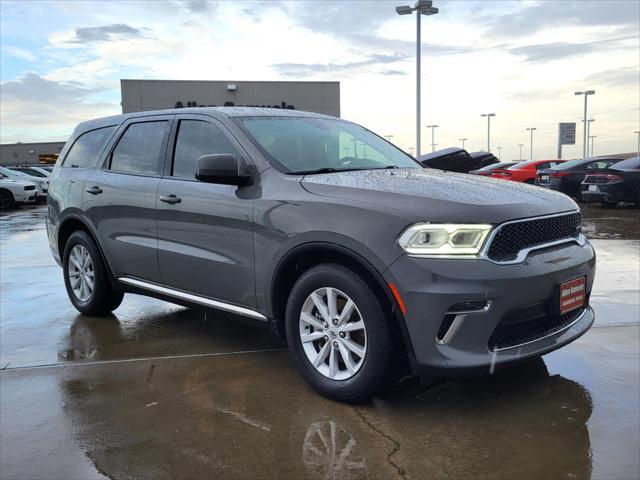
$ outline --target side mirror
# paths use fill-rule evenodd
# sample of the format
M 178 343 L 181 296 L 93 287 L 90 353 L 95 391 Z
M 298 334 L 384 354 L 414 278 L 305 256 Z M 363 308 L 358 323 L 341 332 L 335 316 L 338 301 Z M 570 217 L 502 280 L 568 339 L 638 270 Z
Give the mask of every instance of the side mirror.
M 240 173 L 239 163 L 234 154 L 211 154 L 207 155 L 203 155 L 198 158 L 195 178 L 203 182 L 230 185 L 243 186 L 250 183 L 251 177 Z

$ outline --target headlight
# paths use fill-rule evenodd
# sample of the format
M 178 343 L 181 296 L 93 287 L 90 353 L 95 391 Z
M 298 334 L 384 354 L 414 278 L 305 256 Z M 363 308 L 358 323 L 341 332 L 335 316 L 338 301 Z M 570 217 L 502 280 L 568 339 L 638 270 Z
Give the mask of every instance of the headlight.
M 436 224 L 420 223 L 407 228 L 401 235 L 398 241 L 401 247 L 408 253 L 414 255 L 477 255 L 482 248 L 492 226 L 484 224 Z

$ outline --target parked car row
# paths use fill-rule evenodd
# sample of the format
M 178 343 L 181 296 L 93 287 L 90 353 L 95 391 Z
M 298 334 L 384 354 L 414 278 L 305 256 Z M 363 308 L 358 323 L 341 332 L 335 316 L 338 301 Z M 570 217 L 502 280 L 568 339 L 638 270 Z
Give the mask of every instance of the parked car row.
M 531 184 L 561 192 L 580 201 L 591 202 L 599 202 L 607 206 L 613 206 L 622 202 L 630 202 L 640 206 L 640 157 L 636 157 L 625 160 L 613 157 L 609 158 L 603 157 L 568 161 L 562 160 L 545 160 L 492 164 L 480 169 L 468 172 L 472 174 Z
M 45 202 L 47 197 L 49 184 L 49 177 L 53 168 L 44 166 L 12 167 L 4 167 L 0 166 L 0 210 L 13 209 L 19 204 L 40 203 Z

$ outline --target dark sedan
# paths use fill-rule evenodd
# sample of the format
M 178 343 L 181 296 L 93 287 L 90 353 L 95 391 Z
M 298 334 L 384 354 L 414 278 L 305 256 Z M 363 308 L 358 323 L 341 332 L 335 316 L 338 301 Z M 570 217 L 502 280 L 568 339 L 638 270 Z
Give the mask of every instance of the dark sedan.
M 466 150 L 455 147 L 451 147 L 426 154 L 419 157 L 418 161 L 426 167 L 453 172 L 464 173 L 490 165 L 498 162 L 495 156 L 487 152 L 475 152 L 470 154 Z
M 603 158 L 590 158 L 565 162 L 549 169 L 538 170 L 536 177 L 535 185 L 552 189 L 576 198 L 580 198 L 581 190 L 581 184 L 587 174 L 595 170 L 607 169 L 612 165 L 623 160 L 619 158 Z
M 488 165 L 478 169 L 469 171 L 468 173 L 477 175 L 486 176 L 491 176 L 491 173 L 496 169 L 501 169 L 499 168 L 505 169 L 515 165 L 521 162 L 502 162 L 500 163 L 496 163 Z
M 634 157 L 615 164 L 606 169 L 598 170 L 587 174 L 582 184 L 581 190 L 582 200 L 590 202 L 600 202 L 606 206 L 614 206 L 621 202 L 634 202 L 636 206 L 640 206 L 640 157 Z

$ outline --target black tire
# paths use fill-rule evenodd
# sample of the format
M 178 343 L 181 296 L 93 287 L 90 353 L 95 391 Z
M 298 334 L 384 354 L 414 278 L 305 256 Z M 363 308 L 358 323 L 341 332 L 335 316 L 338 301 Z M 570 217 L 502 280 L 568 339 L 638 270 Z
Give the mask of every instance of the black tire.
M 382 305 L 366 281 L 353 271 L 343 266 L 335 264 L 320 264 L 304 272 L 294 285 L 288 299 L 286 313 L 286 329 L 289 348 L 297 367 L 305 378 L 316 391 L 329 398 L 340 401 L 352 403 L 367 400 L 382 387 L 397 378 L 393 372 L 397 365 L 392 359 L 394 337 Z M 366 328 L 366 353 L 359 369 L 352 377 L 344 380 L 334 380 L 320 373 L 310 362 L 305 352 L 300 338 L 299 321 L 304 303 L 311 293 L 323 287 L 329 287 L 337 289 L 349 296 L 357 306 Z
M 535 180 L 533 179 L 528 179 L 527 181 L 526 179 L 524 183 L 531 185 L 535 185 Z
M 617 206 L 617 202 L 613 202 L 604 201 L 600 202 L 602 207 L 607 208 L 614 208 Z
M 8 190 L 0 189 L 0 210 L 7 210 L 12 209 L 16 206 L 14 197 L 12 193 Z
M 108 313 L 114 310 L 121 304 L 124 294 L 122 291 L 116 291 L 112 286 L 109 277 L 109 273 L 104 263 L 101 255 L 93 239 L 85 231 L 75 231 L 68 239 L 64 248 L 63 261 L 63 272 L 65 285 L 69 298 L 76 309 L 80 312 L 89 315 L 100 315 Z M 93 275 L 94 283 L 93 290 L 90 294 L 89 298 L 83 301 L 74 293 L 71 283 L 69 272 L 69 266 L 71 253 L 73 249 L 77 245 L 84 247 L 88 252 L 93 268 Z

